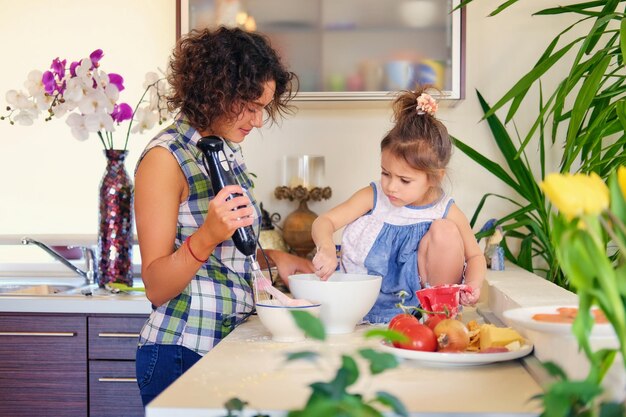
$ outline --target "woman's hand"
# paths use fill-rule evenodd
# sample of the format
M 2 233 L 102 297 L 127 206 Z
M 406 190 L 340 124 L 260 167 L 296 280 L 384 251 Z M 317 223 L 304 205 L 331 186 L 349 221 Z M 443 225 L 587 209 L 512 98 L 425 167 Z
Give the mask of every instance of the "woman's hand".
M 276 250 L 267 251 L 268 255 L 276 266 L 280 277 L 287 286 L 288 284 L 288 276 L 299 273 L 310 273 L 314 272 L 313 265 L 310 260 L 303 258 L 281 251 Z
M 199 229 L 202 233 L 204 247 L 214 246 L 230 238 L 237 228 L 248 226 L 253 224 L 253 214 L 254 210 L 249 199 L 242 189 L 239 185 L 227 185 L 210 201 L 206 218 L 203 224 Z M 231 199 L 231 194 L 241 194 L 238 196 Z
M 338 262 L 337 260 L 336 249 L 334 245 L 331 248 L 330 246 L 318 248 L 316 254 L 313 259 L 313 265 L 315 269 L 315 274 L 322 280 L 326 280 L 335 272 Z

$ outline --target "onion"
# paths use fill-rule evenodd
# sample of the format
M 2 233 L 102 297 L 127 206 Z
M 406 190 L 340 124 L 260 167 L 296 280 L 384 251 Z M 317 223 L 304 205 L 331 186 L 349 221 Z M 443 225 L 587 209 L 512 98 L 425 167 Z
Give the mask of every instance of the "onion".
M 434 332 L 437 338 L 438 346 L 438 351 L 443 352 L 462 352 L 466 350 L 470 341 L 468 328 L 460 321 L 455 319 L 444 319 L 437 324 L 434 329 Z

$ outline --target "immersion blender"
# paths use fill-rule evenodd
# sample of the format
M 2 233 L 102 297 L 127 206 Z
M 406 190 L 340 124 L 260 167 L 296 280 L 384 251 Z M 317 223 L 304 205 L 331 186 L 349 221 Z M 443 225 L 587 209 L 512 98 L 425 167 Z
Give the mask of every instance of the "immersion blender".
M 301 305 L 300 300 L 294 300 L 284 294 L 279 290 L 273 287 L 271 281 L 263 275 L 255 256 L 256 252 L 257 240 L 252 226 L 245 226 L 236 229 L 232 237 L 236 248 L 243 254 L 250 263 L 252 271 L 255 291 L 256 296 L 255 301 L 259 301 L 261 293 L 265 296 L 272 296 L 278 300 L 281 305 Z M 204 155 L 203 162 L 205 169 L 209 172 L 213 191 L 215 195 L 227 185 L 238 185 L 237 180 L 227 159 L 223 150 L 224 144 L 224 139 L 218 136 L 212 135 L 199 139 L 197 146 Z M 239 194 L 232 194 L 230 199 L 241 195 Z
M 226 185 L 239 185 L 223 150 L 224 144 L 224 139 L 218 136 L 212 135 L 202 138 L 198 141 L 197 146 L 202 152 L 204 156 L 203 163 L 210 175 L 212 186 L 212 190 L 216 196 Z M 251 266 L 253 272 L 261 270 L 255 256 L 256 252 L 257 240 L 252 226 L 245 226 L 237 229 L 232 236 L 235 246 L 241 253 L 245 255 Z M 242 194 L 232 194 L 231 198 L 240 196 Z

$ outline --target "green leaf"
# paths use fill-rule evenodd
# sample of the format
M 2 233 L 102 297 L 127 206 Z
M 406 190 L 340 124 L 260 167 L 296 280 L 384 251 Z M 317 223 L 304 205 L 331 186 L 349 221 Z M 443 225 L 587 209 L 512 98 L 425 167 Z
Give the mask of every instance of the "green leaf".
M 527 89 L 556 63 L 560 61 L 563 56 L 574 46 L 577 40 L 575 40 L 540 62 L 511 88 L 489 111 L 484 117 L 487 118 L 492 115 L 506 103 Z
M 567 380 L 568 378 L 566 374 L 562 368 L 558 365 L 555 363 L 551 361 L 547 361 L 542 363 L 542 365 L 550 375 L 561 380 Z
M 358 380 L 359 375 L 359 371 L 358 366 L 355 360 L 350 356 L 346 355 L 342 355 L 342 366 L 338 372 L 345 371 L 345 380 L 346 384 L 344 388 L 353 384 Z M 339 378 L 338 376 L 337 380 L 344 380 L 343 377 Z
M 455 147 L 464 153 L 482 167 L 486 169 L 502 181 L 513 189 L 517 189 L 518 185 L 506 171 L 498 164 L 490 160 L 456 137 L 453 137 Z
M 626 403 L 604 402 L 599 405 L 599 417 L 622 417 L 626 415 Z
M 369 330 L 364 334 L 364 338 L 368 339 L 373 338 L 379 337 L 392 342 L 396 341 L 397 342 L 408 342 L 408 337 L 402 333 L 394 330 L 385 329 L 379 328 L 381 329 L 373 329 Z
M 567 132 L 566 142 L 569 143 L 573 142 L 575 137 L 578 136 L 580 127 L 585 115 L 589 108 L 595 96 L 598 91 L 600 82 L 610 62 L 611 57 L 607 56 L 598 64 L 582 85 L 574 104 Z
M 624 17 L 623 17 L 620 23 L 620 45 L 621 53 L 622 57 L 626 57 L 626 16 Z
M 397 367 L 399 363 L 397 358 L 393 355 L 389 353 L 379 352 L 372 349 L 367 348 L 365 349 L 360 349 L 359 354 L 365 359 L 369 361 L 369 368 L 372 375 L 375 375 L 383 372 L 389 369 L 392 369 Z
M 408 412 L 406 408 L 402 402 L 395 396 L 391 394 L 384 391 L 377 391 L 375 400 L 386 406 L 391 408 L 396 414 L 404 417 L 408 417 Z
M 606 0 L 595 0 L 597 1 L 592 1 L 575 4 L 564 6 L 545 9 L 533 14 L 536 15 L 551 15 L 576 12 L 577 13 L 592 15 L 597 14 L 593 12 L 586 12 L 587 9 L 591 9 L 604 6 L 606 4 Z
M 308 337 L 322 341 L 326 339 L 326 333 L 323 325 L 320 319 L 316 317 L 305 311 L 289 310 L 294 318 L 296 323 L 299 328 L 303 330 Z
M 243 411 L 245 407 L 249 403 L 237 398 L 230 398 L 224 405 L 228 413 L 228 417 L 233 416 L 232 411 Z
M 504 126 L 495 114 L 489 115 L 491 109 L 479 91 L 477 91 L 478 98 L 482 108 L 486 115 L 489 126 L 493 135 L 497 146 L 504 157 L 507 165 L 517 180 L 517 186 L 515 189 L 519 194 L 529 201 L 539 201 L 541 194 L 531 171 L 529 167 L 525 166 L 523 161 L 517 157 L 517 150 L 514 144 Z
M 319 357 L 319 353 L 311 351 L 300 351 L 296 352 L 287 353 L 286 357 L 287 362 L 288 361 L 301 360 L 307 360 L 313 362 L 315 362 Z

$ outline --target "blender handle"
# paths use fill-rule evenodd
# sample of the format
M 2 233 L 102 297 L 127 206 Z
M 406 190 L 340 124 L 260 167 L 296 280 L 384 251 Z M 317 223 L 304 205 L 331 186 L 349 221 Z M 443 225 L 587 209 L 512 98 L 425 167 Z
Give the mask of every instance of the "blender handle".
M 223 152 L 224 139 L 218 136 L 212 135 L 200 139 L 196 145 L 204 155 L 203 163 L 210 176 L 213 193 L 216 195 L 227 185 L 238 185 L 238 182 L 232 171 L 230 165 Z M 257 239 L 252 226 L 245 226 L 237 229 L 233 234 L 232 238 L 237 249 L 247 257 L 254 256 L 256 253 Z M 239 194 L 231 194 L 231 198 L 241 195 Z M 220 161 L 220 153 L 225 157 Z

